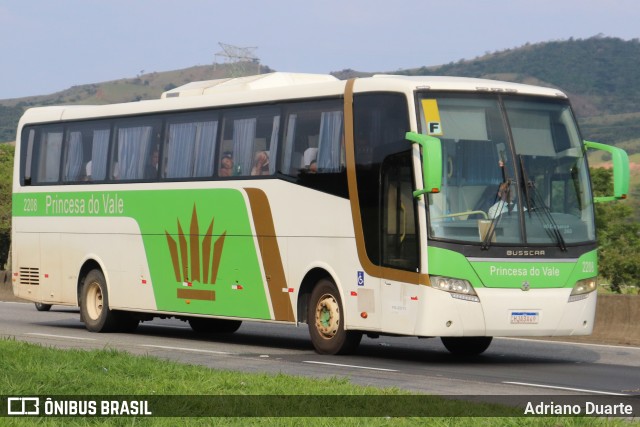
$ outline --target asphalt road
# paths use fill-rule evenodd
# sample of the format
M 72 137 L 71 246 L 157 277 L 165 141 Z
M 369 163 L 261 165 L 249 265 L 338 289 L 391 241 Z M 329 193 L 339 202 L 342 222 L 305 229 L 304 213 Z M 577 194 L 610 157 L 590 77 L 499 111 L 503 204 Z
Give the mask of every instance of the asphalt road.
M 262 323 L 244 323 L 235 334 L 211 338 L 203 338 L 193 333 L 187 323 L 176 320 L 158 320 L 142 323 L 136 333 L 97 334 L 88 332 L 80 321 L 77 310 L 55 305 L 50 312 L 38 312 L 32 303 L 0 302 L 0 336 L 63 348 L 101 349 L 110 348 L 219 369 L 267 373 L 282 373 L 315 377 L 347 377 L 356 384 L 398 388 L 442 395 L 584 395 L 603 396 L 640 395 L 640 348 L 630 347 L 513 339 L 495 339 L 490 348 L 481 356 L 468 360 L 453 359 L 437 339 L 383 337 L 376 339 L 364 338 L 358 352 L 349 356 L 321 356 L 313 351 L 305 324 L 299 327 Z

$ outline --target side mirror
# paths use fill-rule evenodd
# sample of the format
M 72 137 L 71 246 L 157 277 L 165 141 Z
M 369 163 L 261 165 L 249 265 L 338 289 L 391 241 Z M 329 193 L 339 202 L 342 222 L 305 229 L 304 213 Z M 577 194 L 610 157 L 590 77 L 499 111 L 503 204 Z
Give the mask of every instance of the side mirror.
M 625 151 L 619 148 L 605 144 L 588 141 L 584 141 L 585 148 L 605 151 L 611 154 L 613 166 L 614 190 L 614 196 L 594 197 L 594 202 L 606 202 L 621 199 L 626 199 L 629 191 L 630 172 L 628 155 Z
M 417 198 L 426 193 L 439 193 L 442 185 L 442 145 L 440 139 L 435 137 L 411 132 L 407 132 L 405 138 L 412 143 L 418 144 L 422 149 L 423 185 L 423 189 L 417 190 L 413 192 L 413 196 Z

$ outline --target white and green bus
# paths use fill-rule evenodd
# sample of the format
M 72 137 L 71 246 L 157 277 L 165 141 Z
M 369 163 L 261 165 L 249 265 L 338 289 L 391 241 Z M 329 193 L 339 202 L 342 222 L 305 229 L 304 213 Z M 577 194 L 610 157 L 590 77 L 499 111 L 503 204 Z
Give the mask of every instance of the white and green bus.
M 235 332 L 243 321 L 307 324 L 315 350 L 328 354 L 353 352 L 364 334 L 439 337 L 451 353 L 479 354 L 489 346 L 493 336 L 558 336 L 591 334 L 596 304 L 597 251 L 592 193 L 586 155 L 587 147 L 609 151 L 614 162 L 615 192 L 605 200 L 627 197 L 629 168 L 626 154 L 617 148 L 582 141 L 567 97 L 558 90 L 504 82 L 468 78 L 380 76 L 342 81 L 328 75 L 274 74 L 191 83 L 164 93 L 162 99 L 102 106 L 60 106 L 29 109 L 19 121 L 14 178 L 12 243 L 13 289 L 16 296 L 39 303 L 79 306 L 81 319 L 91 332 L 128 331 L 155 317 L 174 317 L 187 321 L 196 332 L 210 334 Z

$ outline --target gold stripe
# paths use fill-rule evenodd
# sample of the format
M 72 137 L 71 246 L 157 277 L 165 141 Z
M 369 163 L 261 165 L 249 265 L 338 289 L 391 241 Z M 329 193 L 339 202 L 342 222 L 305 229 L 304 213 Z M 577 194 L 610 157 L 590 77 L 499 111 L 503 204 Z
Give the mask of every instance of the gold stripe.
M 217 280 L 217 276 L 219 269 L 220 261 L 224 243 L 226 235 L 226 231 L 214 242 L 214 251 L 212 263 L 211 268 L 211 279 L 210 283 L 215 284 Z
M 176 280 L 176 282 L 182 282 L 182 278 L 180 276 L 180 267 L 179 263 L 177 245 L 174 239 L 170 236 L 168 232 L 165 231 L 170 252 L 174 271 Z
M 180 249 L 180 253 L 182 266 L 182 280 L 189 280 L 188 263 L 188 256 L 186 239 L 179 220 L 177 221 L 178 229 L 178 236 Z
M 187 299 L 209 301 L 215 301 L 215 291 L 200 290 L 192 289 L 187 289 L 177 288 L 177 297 L 181 299 Z
M 408 283 L 428 285 L 429 281 L 428 275 L 419 273 L 378 266 L 372 263 L 367 256 L 360 213 L 361 211 L 359 201 L 355 168 L 355 156 L 354 129 L 353 94 L 355 79 L 351 79 L 346 82 L 344 97 L 345 137 L 345 142 L 347 169 L 347 177 L 352 216 L 356 241 L 357 251 L 361 266 L 368 275 L 378 278 L 383 278 Z
M 203 240 L 202 247 L 203 252 L 202 256 L 203 274 L 203 283 L 215 283 L 215 281 L 209 282 L 209 261 L 211 258 L 211 249 L 212 233 L 214 222 L 214 220 L 212 219 L 208 228 L 205 236 Z
M 275 320 L 293 321 L 295 320 L 290 298 L 288 293 L 283 293 L 282 288 L 288 288 L 280 254 L 279 246 L 277 241 L 273 219 L 268 199 L 265 193 L 261 190 L 254 188 L 245 188 L 250 203 L 251 209 L 268 286 L 272 306 L 274 312 Z
M 196 207 L 194 203 L 191 220 L 190 229 L 190 243 L 191 265 L 191 281 L 201 281 L 200 270 L 200 249 L 199 234 L 200 234 L 198 221 Z

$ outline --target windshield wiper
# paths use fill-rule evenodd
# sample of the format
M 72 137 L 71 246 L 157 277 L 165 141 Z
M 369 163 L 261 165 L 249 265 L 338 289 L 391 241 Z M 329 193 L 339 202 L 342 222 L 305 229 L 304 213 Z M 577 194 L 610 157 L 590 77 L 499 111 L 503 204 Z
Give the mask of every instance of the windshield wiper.
M 563 252 L 567 252 L 566 244 L 559 227 L 553 218 L 550 208 L 546 204 L 537 189 L 534 182 L 529 180 L 524 163 L 523 155 L 518 155 L 519 163 L 522 180 L 523 190 L 525 197 L 529 216 L 531 217 L 533 212 L 535 212 L 547 233 L 551 238 L 555 238 L 558 245 Z M 535 205 L 532 202 L 532 194 Z M 550 227 L 546 227 L 547 223 Z

